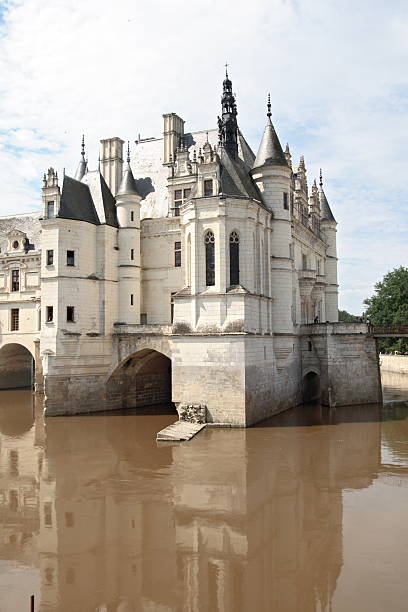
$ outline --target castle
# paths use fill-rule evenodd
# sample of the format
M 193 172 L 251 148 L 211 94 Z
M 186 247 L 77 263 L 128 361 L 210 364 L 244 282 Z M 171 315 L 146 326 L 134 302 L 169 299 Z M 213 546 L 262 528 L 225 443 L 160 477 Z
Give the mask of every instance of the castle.
M 89 171 L 83 141 L 80 162 L 74 178 L 65 175 L 61 181 L 52 167 L 44 176 L 42 213 L 1 218 L 0 289 L 0 388 L 12 379 L 25 382 L 24 362 L 18 348 L 23 345 L 34 358 L 36 389 L 45 393 L 45 414 L 56 415 L 174 402 L 180 415 L 190 411 L 210 423 L 246 426 L 318 395 L 326 403 L 347 404 L 377 402 L 381 396 L 375 340 L 368 336 L 365 324 L 340 325 L 338 321 L 336 222 L 323 189 L 322 174 L 309 190 L 304 159 L 294 169 L 288 145 L 283 151 L 271 118 L 271 104 L 268 98 L 265 130 L 255 156 L 237 125 L 237 103 L 228 74 L 224 80 L 218 129 L 189 133 L 184 130 L 184 120 L 175 113 L 164 114 L 163 138 L 137 139 L 124 160 L 124 141 L 117 137 L 101 140 L 99 170 Z

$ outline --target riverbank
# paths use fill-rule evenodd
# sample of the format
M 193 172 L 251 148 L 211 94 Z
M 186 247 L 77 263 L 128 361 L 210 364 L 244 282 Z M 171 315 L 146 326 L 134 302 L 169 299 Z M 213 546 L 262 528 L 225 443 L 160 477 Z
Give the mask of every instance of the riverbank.
M 380 355 L 380 366 L 381 372 L 393 372 L 403 374 L 408 374 L 408 356 L 399 355 Z

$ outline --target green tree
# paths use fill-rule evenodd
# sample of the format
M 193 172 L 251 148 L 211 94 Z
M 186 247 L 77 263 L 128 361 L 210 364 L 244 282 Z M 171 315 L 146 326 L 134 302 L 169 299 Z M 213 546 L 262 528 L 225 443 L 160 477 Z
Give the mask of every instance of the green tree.
M 358 320 L 358 317 L 349 313 L 345 310 L 339 310 L 338 312 L 339 318 L 339 322 L 354 322 Z
M 404 324 L 408 325 L 408 268 L 401 266 L 385 275 L 382 281 L 375 284 L 375 292 L 373 296 L 363 301 L 367 307 L 365 315 L 370 319 L 372 324 L 391 324 L 400 325 Z M 408 341 L 404 338 L 398 339 L 381 339 L 380 344 L 380 350 L 398 350 L 402 352 L 408 351 Z

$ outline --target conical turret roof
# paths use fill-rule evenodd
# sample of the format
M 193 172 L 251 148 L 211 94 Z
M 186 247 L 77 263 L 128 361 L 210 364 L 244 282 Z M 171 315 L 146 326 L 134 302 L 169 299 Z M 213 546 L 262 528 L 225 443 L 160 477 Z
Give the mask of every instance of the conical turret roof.
M 327 221 L 336 222 L 323 189 L 322 173 L 320 170 L 320 183 L 319 194 L 321 214 L 321 221 Z
M 268 97 L 268 114 L 267 112 L 268 119 L 256 158 L 252 168 L 257 168 L 266 165 L 279 165 L 288 167 L 288 163 L 282 148 L 271 119 L 270 102 L 270 97 Z
M 138 193 L 136 184 L 130 164 L 130 155 L 129 146 L 128 144 L 127 159 L 127 164 L 123 173 L 122 180 L 118 191 L 116 195 L 118 196 L 127 195 L 136 195 L 140 197 L 140 194 Z

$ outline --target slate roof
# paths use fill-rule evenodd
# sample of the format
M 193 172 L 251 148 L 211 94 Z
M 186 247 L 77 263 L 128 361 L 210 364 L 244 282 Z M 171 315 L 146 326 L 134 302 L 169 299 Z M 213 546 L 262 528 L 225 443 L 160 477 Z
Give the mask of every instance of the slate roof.
M 288 167 L 288 164 L 270 117 L 269 116 L 256 158 L 252 168 L 258 168 L 265 165 L 279 165 Z
M 321 221 L 329 221 L 336 222 L 336 221 L 330 207 L 325 194 L 322 187 L 321 186 L 319 190 L 319 194 L 321 213 Z
M 67 176 L 64 176 L 60 206 L 58 217 L 68 219 L 84 221 L 96 225 L 100 224 L 95 206 L 88 185 L 84 183 Z
M 90 171 L 83 177 L 82 182 L 88 185 L 93 202 L 95 206 L 99 221 L 99 223 L 108 225 L 114 227 L 118 227 L 117 213 L 116 208 L 116 201 L 103 177 L 99 171 Z
M 220 169 L 221 194 L 229 196 L 242 197 L 246 197 L 262 201 L 261 195 L 258 189 L 252 180 L 249 172 L 250 168 L 242 159 L 238 158 L 233 159 L 223 147 L 220 153 L 221 171 Z

